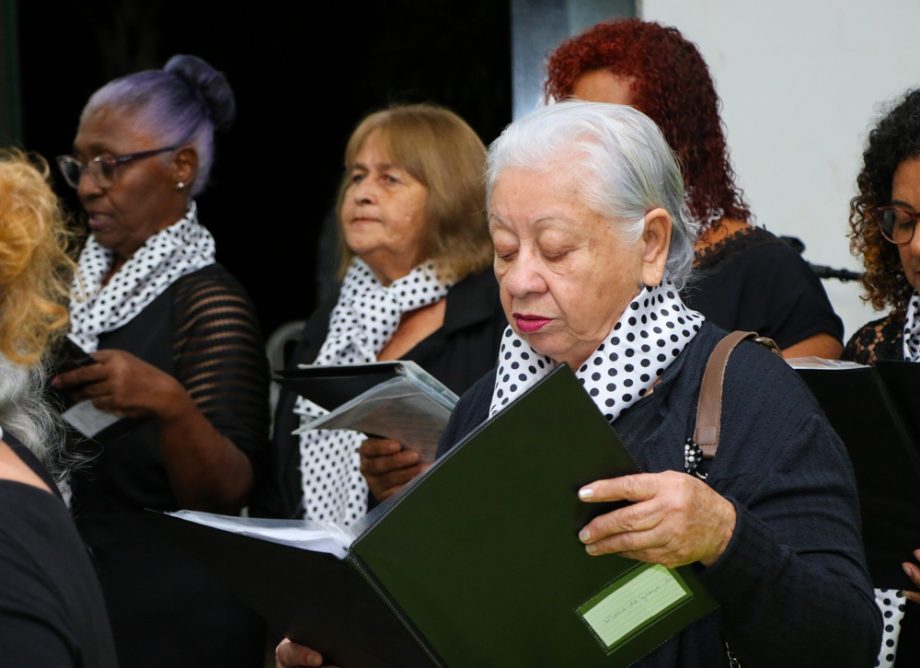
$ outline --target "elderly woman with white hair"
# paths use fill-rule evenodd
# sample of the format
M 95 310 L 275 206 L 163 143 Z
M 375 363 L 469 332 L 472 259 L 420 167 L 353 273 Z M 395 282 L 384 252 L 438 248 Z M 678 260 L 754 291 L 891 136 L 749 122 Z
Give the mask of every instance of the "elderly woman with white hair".
M 623 106 L 570 101 L 546 107 L 509 126 L 490 149 L 488 168 L 488 215 L 502 304 L 509 323 L 496 368 L 464 394 L 440 445 L 446 451 L 559 364 L 570 365 L 597 406 L 623 440 L 644 473 L 587 483 L 577 493 L 584 503 L 623 501 L 631 503 L 593 519 L 578 535 L 590 556 L 613 554 L 670 567 L 694 564 L 700 579 L 721 608 L 693 624 L 639 662 L 643 666 L 782 666 L 801 665 L 868 666 L 875 657 L 881 630 L 862 551 L 855 484 L 845 450 L 808 391 L 777 354 L 751 342 L 738 345 L 725 370 L 720 443 L 716 458 L 703 461 L 693 437 L 702 375 L 711 352 L 725 334 L 681 302 L 678 290 L 688 277 L 695 232 L 685 208 L 682 179 L 674 157 L 656 126 L 639 111 Z M 286 641 L 277 648 L 279 666 L 319 665 L 319 653 Z

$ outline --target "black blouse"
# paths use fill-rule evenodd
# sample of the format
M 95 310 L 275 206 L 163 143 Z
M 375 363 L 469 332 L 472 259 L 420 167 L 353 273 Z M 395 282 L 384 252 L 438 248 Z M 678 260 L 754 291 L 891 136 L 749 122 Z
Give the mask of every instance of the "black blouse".
M 178 279 L 135 318 L 122 327 L 99 336 L 99 349 L 122 349 L 177 378 L 215 429 L 249 457 L 256 475 L 262 473 L 268 434 L 268 370 L 264 346 L 253 308 L 242 286 L 220 265 L 212 265 Z M 82 441 L 78 447 L 90 460 L 73 474 L 74 508 L 77 517 L 137 512 L 145 508 L 172 510 L 179 508 L 160 453 L 156 422 L 152 419 L 125 420 L 100 433 L 95 439 Z
M 40 666 L 98 668 L 115 667 L 117 663 L 109 621 L 101 591 L 88 554 L 52 481 L 34 455 L 5 430 L 2 439 L 43 481 L 54 494 L 17 481 L 0 480 L 0 571 L 3 583 L 0 587 L 0 666 Z
M 820 279 L 798 253 L 785 243 L 766 230 L 749 224 L 696 256 L 694 275 L 681 296 L 688 306 L 703 313 L 710 322 L 728 331 L 736 330 L 755 331 L 774 340 L 782 349 L 819 334 L 828 334 L 840 341 L 843 335 L 842 321 L 834 312 Z
M 860 328 L 849 340 L 841 356 L 842 359 L 870 365 L 874 364 L 880 360 L 903 361 L 903 342 L 904 312 L 893 312 L 882 318 L 868 323 Z
M 82 537 L 92 551 L 110 615 L 120 663 L 134 667 L 184 666 L 247 667 L 257 665 L 265 644 L 262 622 L 180 546 L 158 534 L 145 509 L 172 510 L 179 508 L 161 455 L 156 421 L 152 419 L 125 419 L 77 446 L 86 461 L 72 473 L 74 517 Z M 268 379 L 267 360 L 254 310 L 242 286 L 220 265 L 211 265 L 178 279 L 125 326 L 99 336 L 99 349 L 122 349 L 178 379 L 213 427 L 249 457 L 256 480 L 261 473 L 268 442 Z

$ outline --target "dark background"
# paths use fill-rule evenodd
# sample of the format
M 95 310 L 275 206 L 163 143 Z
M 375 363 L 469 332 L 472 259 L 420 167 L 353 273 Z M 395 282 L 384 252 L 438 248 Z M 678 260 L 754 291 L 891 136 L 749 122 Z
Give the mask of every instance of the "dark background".
M 24 146 L 49 158 L 70 151 L 80 111 L 91 93 L 114 77 L 142 69 L 161 67 L 172 54 L 189 53 L 201 56 L 226 75 L 237 96 L 238 114 L 235 125 L 217 138 L 217 150 L 210 188 L 198 198 L 200 218 L 216 237 L 219 261 L 230 269 L 251 292 L 266 337 L 281 323 L 306 317 L 315 305 L 317 240 L 322 223 L 334 201 L 345 143 L 352 128 L 365 114 L 393 102 L 434 102 L 448 106 L 466 119 L 488 144 L 511 119 L 510 7 L 506 1 L 399 0 L 328 3 L 265 1 L 237 5 L 214 1 L 117 0 L 81 3 L 54 0 L 19 4 L 20 71 Z M 55 172 L 55 187 L 72 212 L 80 211 L 75 196 Z

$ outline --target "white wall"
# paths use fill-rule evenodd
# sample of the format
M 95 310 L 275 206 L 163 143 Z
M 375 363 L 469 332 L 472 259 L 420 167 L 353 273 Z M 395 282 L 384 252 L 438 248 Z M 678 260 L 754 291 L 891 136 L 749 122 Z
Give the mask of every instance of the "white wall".
M 853 195 L 865 139 L 879 111 L 879 105 L 920 84 L 920 0 L 822 1 L 818 0 L 641 0 L 640 17 L 675 26 L 699 47 L 712 72 L 722 101 L 733 165 L 758 222 L 774 233 L 798 236 L 806 245 L 804 256 L 815 264 L 860 270 L 860 263 L 849 254 L 846 232 L 849 200 Z M 860 325 L 876 315 L 858 299 L 860 289 L 856 283 L 825 280 L 825 286 L 849 336 Z

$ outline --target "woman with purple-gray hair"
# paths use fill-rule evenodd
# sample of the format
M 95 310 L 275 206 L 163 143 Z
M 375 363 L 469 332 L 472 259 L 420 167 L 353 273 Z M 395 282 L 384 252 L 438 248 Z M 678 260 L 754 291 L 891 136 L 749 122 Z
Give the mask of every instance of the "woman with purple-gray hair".
M 174 55 L 162 70 L 146 70 L 114 80 L 94 93 L 84 108 L 71 154 L 57 159 L 66 182 L 77 190 L 91 233 L 81 253 L 72 289 L 69 338 L 91 355 L 91 363 L 57 374 L 51 383 L 75 404 L 64 415 L 74 428 L 73 445 L 88 462 L 72 474 L 73 512 L 82 536 L 93 553 L 112 622 L 120 663 L 133 666 L 257 666 L 265 640 L 261 622 L 180 550 L 158 540 L 146 525 L 145 509 L 173 510 L 181 507 L 235 513 L 246 505 L 268 440 L 268 376 L 263 344 L 251 303 L 243 287 L 216 262 L 213 236 L 198 221 L 194 196 L 205 188 L 213 160 L 215 130 L 228 126 L 235 116 L 235 97 L 224 76 L 199 57 Z

